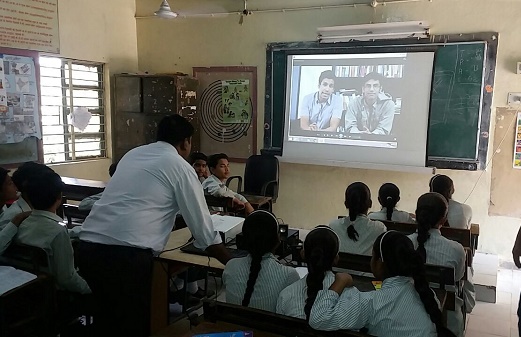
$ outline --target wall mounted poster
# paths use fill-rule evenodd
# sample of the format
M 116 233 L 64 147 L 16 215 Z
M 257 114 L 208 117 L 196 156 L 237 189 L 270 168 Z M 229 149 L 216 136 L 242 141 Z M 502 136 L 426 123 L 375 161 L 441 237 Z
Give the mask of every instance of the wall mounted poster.
M 514 148 L 514 153 L 513 168 L 520 169 L 521 169 L 521 112 L 518 112 L 517 115 L 516 132 Z
M 35 68 L 34 59 L 29 57 L 0 54 L 0 144 L 18 143 L 31 136 L 35 136 L 41 139 L 41 133 L 38 115 L 38 91 Z
M 251 117 L 251 106 L 249 86 L 249 80 L 245 79 L 239 79 L 235 80 L 222 80 L 222 93 L 223 115 L 223 123 L 227 123 L 231 124 L 236 123 L 250 123 Z

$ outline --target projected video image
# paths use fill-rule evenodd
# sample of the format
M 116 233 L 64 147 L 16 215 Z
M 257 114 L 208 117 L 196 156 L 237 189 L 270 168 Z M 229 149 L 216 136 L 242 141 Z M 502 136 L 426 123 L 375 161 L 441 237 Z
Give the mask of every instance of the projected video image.
M 400 132 L 401 107 L 404 94 L 403 78 L 407 55 L 403 53 L 386 54 L 328 55 L 291 55 L 291 72 L 288 76 L 291 90 L 289 94 L 289 141 L 308 142 L 396 148 L 398 140 L 397 136 Z

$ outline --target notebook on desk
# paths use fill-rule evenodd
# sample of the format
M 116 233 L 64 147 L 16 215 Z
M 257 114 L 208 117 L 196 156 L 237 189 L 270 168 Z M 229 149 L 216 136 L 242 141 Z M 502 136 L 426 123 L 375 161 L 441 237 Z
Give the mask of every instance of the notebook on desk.
M 197 255 L 205 256 L 209 256 L 209 254 L 204 250 L 198 248 L 194 246 L 193 242 L 185 246 L 180 249 L 182 252 Z M 242 250 L 226 247 L 228 248 L 226 248 L 232 257 L 233 258 L 235 258 L 244 257 L 248 255 L 248 251 Z

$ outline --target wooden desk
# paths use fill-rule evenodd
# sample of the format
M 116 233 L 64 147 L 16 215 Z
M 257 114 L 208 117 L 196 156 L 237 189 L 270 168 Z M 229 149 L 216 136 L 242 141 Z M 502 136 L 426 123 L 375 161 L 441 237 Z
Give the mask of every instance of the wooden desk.
M 103 191 L 106 186 L 106 183 L 101 181 L 81 179 L 69 177 L 61 177 L 63 182 L 65 186 L 63 193 L 66 198 L 70 200 L 80 201 L 89 196 L 100 193 Z
M 473 252 L 478 249 L 478 242 L 480 231 L 479 224 L 471 224 L 470 230 L 471 234 L 471 247 L 473 250 Z

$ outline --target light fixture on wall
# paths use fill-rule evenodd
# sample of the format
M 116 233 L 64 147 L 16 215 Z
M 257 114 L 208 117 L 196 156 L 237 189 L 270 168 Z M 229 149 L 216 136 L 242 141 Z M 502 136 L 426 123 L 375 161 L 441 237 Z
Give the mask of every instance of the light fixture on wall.
M 319 43 L 325 43 L 346 42 L 353 41 L 368 41 L 380 39 L 420 38 L 425 38 L 429 37 L 429 24 L 423 21 L 411 21 L 409 22 L 397 22 L 339 26 L 317 28 Z
M 168 4 L 167 0 L 163 0 L 160 7 L 154 14 L 156 16 L 161 18 L 170 19 L 175 18 L 179 15 L 171 9 L 169 4 Z

